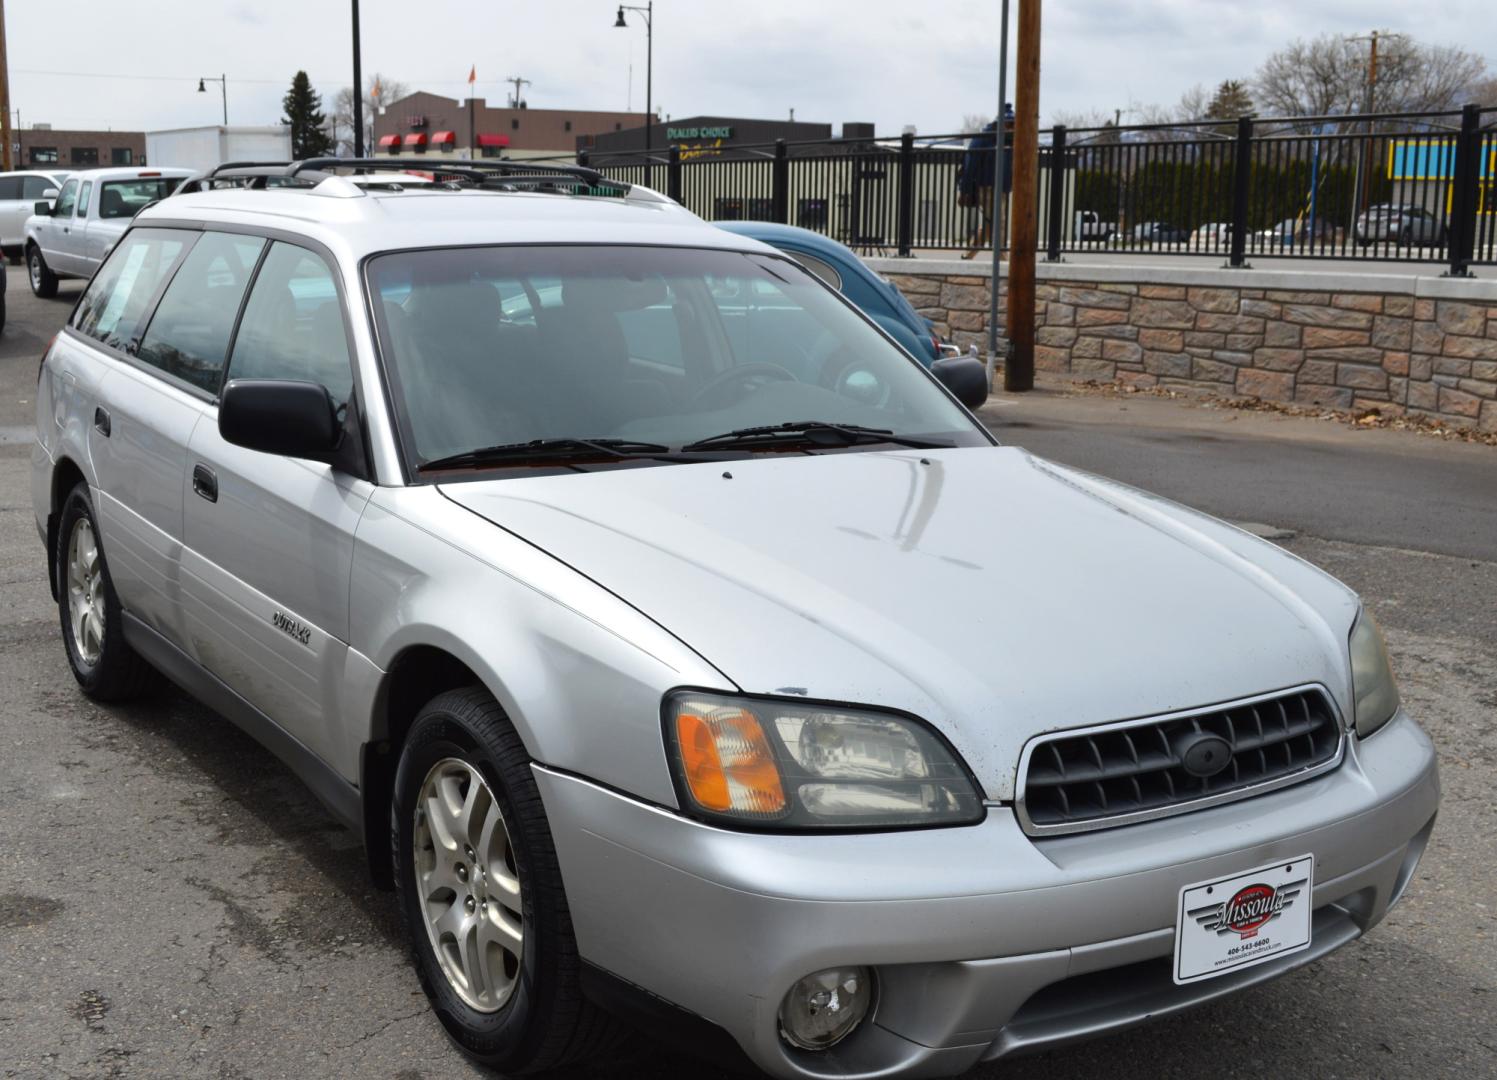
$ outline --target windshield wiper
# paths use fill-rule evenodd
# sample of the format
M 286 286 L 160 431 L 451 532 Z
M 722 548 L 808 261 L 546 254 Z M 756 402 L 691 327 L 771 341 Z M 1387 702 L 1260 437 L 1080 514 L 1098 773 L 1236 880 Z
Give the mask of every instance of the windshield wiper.
M 484 447 L 422 462 L 418 467 L 422 472 L 497 464 L 555 460 L 562 461 L 583 457 L 601 457 L 617 459 L 697 460 L 674 457 L 667 445 L 626 439 L 558 437 Z
M 685 445 L 681 448 L 682 452 L 724 448 L 728 446 L 758 446 L 775 447 L 791 444 L 833 448 L 872 443 L 888 443 L 918 449 L 952 448 L 953 443 L 896 434 L 891 430 L 822 421 L 796 421 L 778 424 L 743 428 L 708 437 Z

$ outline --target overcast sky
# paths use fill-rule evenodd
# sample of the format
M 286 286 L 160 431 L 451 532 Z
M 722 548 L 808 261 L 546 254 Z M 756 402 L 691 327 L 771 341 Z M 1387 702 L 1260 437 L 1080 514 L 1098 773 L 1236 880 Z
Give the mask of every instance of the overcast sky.
M 997 0 L 656 0 L 655 79 L 656 106 L 671 116 L 787 117 L 823 122 L 872 121 L 885 134 L 912 123 L 925 135 L 956 130 L 964 114 L 995 111 L 999 26 Z M 226 73 L 231 124 L 274 124 L 281 115 L 280 100 L 295 69 L 304 68 L 327 99 L 352 79 L 348 0 L 12 0 L 6 12 L 12 100 L 24 126 L 154 129 L 217 123 L 221 117 L 218 85 L 196 94 L 198 76 Z M 1497 68 L 1497 1 L 1483 0 L 1050 0 L 1044 6 L 1041 114 L 1174 102 L 1192 85 L 1251 75 L 1265 55 L 1296 37 L 1387 29 L 1479 51 Z M 505 75 L 533 79 L 526 92 L 531 107 L 621 109 L 631 102 L 642 112 L 645 98 L 644 28 L 613 29 L 616 4 L 606 0 L 361 0 L 364 72 L 382 71 L 418 89 L 465 97 L 468 67 L 477 65 L 477 95 L 502 104 Z

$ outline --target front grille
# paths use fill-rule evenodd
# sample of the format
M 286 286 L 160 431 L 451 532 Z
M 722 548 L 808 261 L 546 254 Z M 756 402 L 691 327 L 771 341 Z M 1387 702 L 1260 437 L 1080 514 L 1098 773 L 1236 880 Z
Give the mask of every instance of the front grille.
M 1313 686 L 1289 692 L 1156 718 L 1046 736 L 1029 744 L 1022 761 L 1018 805 L 1022 825 L 1032 834 L 1077 832 L 1178 813 L 1240 798 L 1305 779 L 1337 764 L 1342 749 L 1342 726 L 1324 691 Z M 1204 735 L 1220 736 L 1230 750 L 1230 761 L 1221 771 L 1204 778 L 1187 769 L 1182 755 Z

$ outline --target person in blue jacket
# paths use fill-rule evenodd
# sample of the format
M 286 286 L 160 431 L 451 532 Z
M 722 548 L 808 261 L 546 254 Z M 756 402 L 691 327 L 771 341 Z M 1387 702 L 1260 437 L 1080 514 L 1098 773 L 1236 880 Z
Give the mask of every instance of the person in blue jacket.
M 969 140 L 957 178 L 958 206 L 975 207 L 978 211 L 976 235 L 969 236 L 969 248 L 961 257 L 968 260 L 974 258 L 979 250 L 991 242 L 993 234 L 993 193 L 998 123 L 995 119 Z M 1004 136 L 1003 192 L 1005 196 L 1012 190 L 1012 173 L 1013 111 L 1011 106 L 1005 105 Z

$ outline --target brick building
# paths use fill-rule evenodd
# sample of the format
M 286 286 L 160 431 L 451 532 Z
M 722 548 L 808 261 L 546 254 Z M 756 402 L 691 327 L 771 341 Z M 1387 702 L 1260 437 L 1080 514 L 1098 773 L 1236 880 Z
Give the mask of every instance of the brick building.
M 379 154 L 427 154 L 446 157 L 524 157 L 573 156 L 579 136 L 594 136 L 644 125 L 646 113 L 492 107 L 483 99 L 473 99 L 471 112 L 468 101 L 418 91 L 390 104 L 374 120 L 374 146 L 369 152 Z
M 18 170 L 38 166 L 56 166 L 66 168 L 82 168 L 145 164 L 146 141 L 144 131 L 92 131 L 64 130 L 35 125 L 24 129 L 17 129 L 12 132 L 14 159 Z

